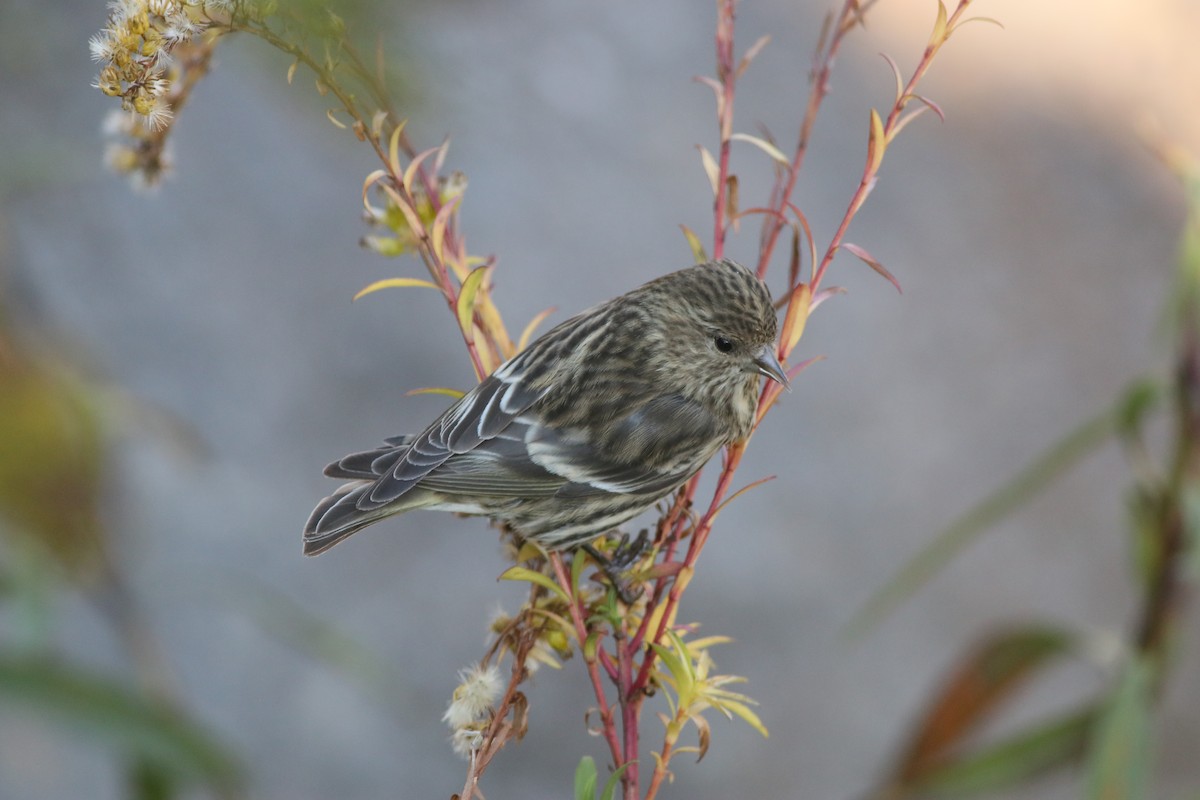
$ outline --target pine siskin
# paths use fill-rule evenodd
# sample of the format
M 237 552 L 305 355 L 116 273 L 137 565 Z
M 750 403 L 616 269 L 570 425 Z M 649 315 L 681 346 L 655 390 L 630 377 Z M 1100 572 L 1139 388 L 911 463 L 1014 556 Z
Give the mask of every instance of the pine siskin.
M 315 556 L 361 528 L 392 515 L 423 508 L 486 516 L 553 550 L 577 547 L 631 519 L 687 481 L 724 445 L 745 439 L 752 430 L 760 374 L 788 386 L 786 373 L 775 355 L 776 317 L 769 291 L 753 272 L 734 262 L 721 259 L 671 273 L 561 323 L 497 369 L 417 436 L 391 437 L 376 449 L 349 455 L 325 468 L 325 475 L 350 481 L 319 503 L 306 524 L 303 537 L 304 553 Z

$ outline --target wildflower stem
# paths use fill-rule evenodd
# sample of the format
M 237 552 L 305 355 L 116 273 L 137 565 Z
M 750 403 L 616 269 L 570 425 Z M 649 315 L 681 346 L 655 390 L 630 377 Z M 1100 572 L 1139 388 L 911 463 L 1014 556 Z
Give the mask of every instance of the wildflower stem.
M 623 761 L 623 751 L 615 730 L 613 710 L 606 696 L 596 660 L 584 659 L 596 699 L 601 722 L 603 736 L 608 743 L 615 768 L 620 766 Z M 571 594 L 572 587 L 559 552 L 551 552 L 548 557 L 557 581 L 570 598 L 568 605 L 581 651 L 588 636 L 588 628 L 583 618 L 579 598 Z
M 725 215 L 729 200 L 729 161 L 733 122 L 733 102 L 737 75 L 733 59 L 734 37 L 734 25 L 737 0 L 720 0 L 718 7 L 718 19 L 716 33 L 717 70 L 721 88 L 717 108 L 720 138 L 718 162 L 719 166 L 714 199 L 714 232 L 713 259 L 723 258 L 727 223 Z
M 809 94 L 794 153 L 789 165 L 774 189 L 769 207 L 774 213 L 764 215 L 763 228 L 757 272 L 760 278 L 764 278 L 785 218 L 784 213 L 792 195 L 808 149 L 812 131 L 821 105 L 829 90 L 829 80 L 838 51 L 845 36 L 878 0 L 845 0 L 830 34 L 827 27 L 824 36 L 829 36 L 827 44 L 823 36 L 814 57 Z
M 819 266 L 814 269 L 811 288 L 814 295 L 818 290 L 823 276 L 842 244 L 848 227 L 874 187 L 883 156 L 883 149 L 898 130 L 902 112 L 910 100 L 914 98 L 916 87 L 931 65 L 934 58 L 954 30 L 960 18 L 973 0 L 959 0 L 958 5 L 942 30 L 931 37 L 922 56 L 908 81 L 894 103 L 883 126 L 883 137 L 873 145 L 881 150 L 873 157 L 870 148 L 859 184 L 851 198 L 844 215 L 824 254 Z

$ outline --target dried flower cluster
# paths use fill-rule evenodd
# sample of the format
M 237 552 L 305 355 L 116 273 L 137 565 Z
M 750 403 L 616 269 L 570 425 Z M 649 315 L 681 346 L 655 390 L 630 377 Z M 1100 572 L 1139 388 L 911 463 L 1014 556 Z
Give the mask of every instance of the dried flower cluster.
M 102 65 L 93 86 L 105 94 L 120 99 L 121 109 L 110 114 L 104 124 L 104 133 L 113 139 L 106 152 L 106 161 L 112 170 L 131 176 L 139 186 L 152 186 L 169 170 L 170 158 L 164 144 L 175 117 L 197 79 L 207 72 L 214 37 L 225 30 L 232 13 L 244 13 L 244 3 L 233 0 L 116 0 L 110 3 L 107 25 L 88 41 L 92 59 Z
M 452 730 L 452 741 L 455 752 L 465 757 L 481 747 L 497 701 L 503 688 L 503 681 L 498 668 L 494 665 L 473 667 L 459 671 L 460 683 L 454 691 L 451 703 L 442 718 Z

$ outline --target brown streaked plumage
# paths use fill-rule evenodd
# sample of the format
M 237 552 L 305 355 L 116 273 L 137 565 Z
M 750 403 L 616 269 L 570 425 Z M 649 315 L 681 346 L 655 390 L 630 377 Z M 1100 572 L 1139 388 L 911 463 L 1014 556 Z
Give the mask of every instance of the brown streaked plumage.
M 325 475 L 350 481 L 317 505 L 304 529 L 304 553 L 314 555 L 380 519 L 418 507 L 487 516 L 552 550 L 579 546 L 629 520 L 684 483 L 724 445 L 747 438 L 752 427 L 760 375 L 788 384 L 774 351 L 776 316 L 767 287 L 748 269 L 725 259 L 673 272 L 563 322 L 500 367 L 416 436 L 392 437 L 375 449 L 349 455 L 326 467 Z

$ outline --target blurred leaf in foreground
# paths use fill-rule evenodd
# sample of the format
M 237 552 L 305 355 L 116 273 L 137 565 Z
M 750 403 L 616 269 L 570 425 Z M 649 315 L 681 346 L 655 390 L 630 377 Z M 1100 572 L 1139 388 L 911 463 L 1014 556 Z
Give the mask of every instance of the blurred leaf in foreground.
M 964 755 L 964 742 L 1040 670 L 1074 649 L 1075 639 L 1069 632 L 1048 626 L 1029 626 L 998 632 L 985 638 L 967 653 L 941 685 L 909 737 L 909 742 L 877 797 L 896 798 L 926 796 L 938 787 L 1001 784 L 1006 777 L 1022 778 L 1062 756 L 1073 754 L 1080 737 L 1087 729 L 1082 722 L 1069 718 L 1020 734 L 1002 743 Z
M 88 580 L 105 562 L 105 539 L 98 512 L 103 456 L 103 445 L 100 420 L 84 389 L 55 365 L 20 348 L 15 339 L 0 324 L 0 524 L 0 532 L 26 537 L 48 552 L 74 580 Z
M 1087 799 L 1092 800 L 1137 800 L 1147 796 L 1150 746 L 1150 722 L 1153 678 L 1151 662 L 1146 656 L 1137 656 L 1127 663 L 1113 692 L 1095 725 L 1089 762 Z
M 123 685 L 85 670 L 43 658 L 17 658 L 0 656 L 0 703 L 20 704 L 41 716 L 57 720 L 71 729 L 87 734 L 118 750 L 133 762 L 147 765 L 152 774 L 169 777 L 177 785 L 205 785 L 227 796 L 234 796 L 242 781 L 242 767 L 212 736 L 173 708 L 140 695 Z

